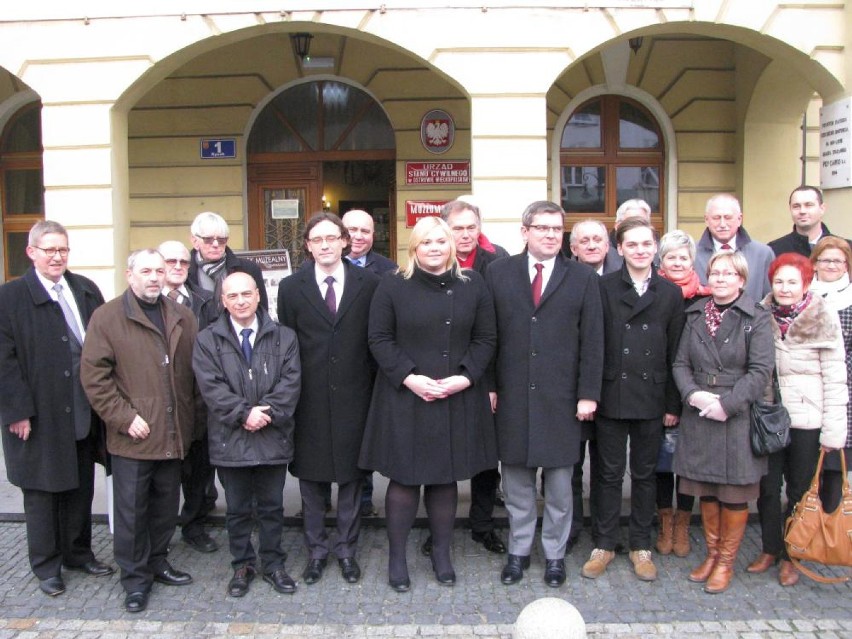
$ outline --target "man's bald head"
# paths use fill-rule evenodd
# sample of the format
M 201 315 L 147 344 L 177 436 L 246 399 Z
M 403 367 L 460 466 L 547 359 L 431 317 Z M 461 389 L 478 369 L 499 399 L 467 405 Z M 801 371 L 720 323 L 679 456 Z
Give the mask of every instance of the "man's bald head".
M 222 284 L 221 302 L 234 321 L 244 327 L 250 326 L 254 320 L 260 300 L 260 295 L 255 281 L 251 275 L 241 272 L 235 272 L 225 278 Z

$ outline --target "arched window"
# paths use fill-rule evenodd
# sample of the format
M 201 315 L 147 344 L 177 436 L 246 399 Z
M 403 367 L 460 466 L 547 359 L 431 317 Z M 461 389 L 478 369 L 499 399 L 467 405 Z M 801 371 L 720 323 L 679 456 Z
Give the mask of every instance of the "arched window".
M 652 221 L 658 229 L 662 229 L 663 217 L 664 173 L 665 161 L 663 140 L 659 126 L 651 114 L 637 102 L 619 95 L 604 95 L 585 102 L 571 114 L 562 132 L 560 151 L 561 177 L 561 204 L 568 214 L 575 219 L 590 217 L 600 219 L 611 228 L 619 205 L 628 199 L 640 198 L 648 202 L 653 212 Z
M 0 202 L 2 206 L 4 265 L 5 279 L 22 276 L 30 264 L 26 251 L 28 233 L 33 224 L 44 218 L 44 192 L 42 162 L 41 116 L 41 104 L 37 102 L 23 107 L 7 124 L 0 137 Z

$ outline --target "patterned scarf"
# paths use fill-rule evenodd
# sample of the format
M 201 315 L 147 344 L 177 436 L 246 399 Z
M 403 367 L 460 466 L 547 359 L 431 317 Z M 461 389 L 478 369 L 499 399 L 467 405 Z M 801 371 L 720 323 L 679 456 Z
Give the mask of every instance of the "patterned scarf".
M 705 296 L 710 294 L 710 286 L 702 285 L 696 272 L 693 268 L 682 278 L 676 279 L 665 274 L 661 268 L 658 272 L 660 276 L 676 284 L 681 288 L 682 294 L 684 299 L 691 299 L 697 296 Z
M 808 305 L 812 298 L 812 294 L 809 290 L 800 302 L 789 306 L 781 306 L 777 304 L 773 298 L 770 303 L 770 309 L 780 329 L 782 341 L 786 338 L 786 334 L 790 326 L 796 318 Z
M 227 252 L 218 260 L 214 261 L 199 260 L 201 270 L 214 282 L 213 298 L 216 302 L 217 308 L 220 312 L 223 308 L 221 301 L 221 293 L 223 281 L 227 275 L 225 268 L 226 264 Z
M 715 339 L 716 334 L 722 322 L 723 316 L 730 306 L 720 309 L 711 296 L 705 304 L 704 310 L 705 312 L 705 323 L 709 336 Z

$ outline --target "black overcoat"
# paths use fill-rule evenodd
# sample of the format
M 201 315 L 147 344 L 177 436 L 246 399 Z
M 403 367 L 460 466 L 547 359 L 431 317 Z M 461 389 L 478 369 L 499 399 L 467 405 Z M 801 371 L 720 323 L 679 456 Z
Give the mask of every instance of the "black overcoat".
M 674 365 L 674 377 L 684 402 L 674 462 L 674 472 L 696 481 L 728 485 L 743 485 L 756 483 L 767 471 L 767 457 L 756 457 L 752 453 L 749 441 L 750 404 L 764 396 L 775 361 L 775 349 L 769 311 L 743 294 L 724 314 L 715 339 L 710 337 L 706 327 L 705 309 L 707 298 L 696 301 L 687 310 L 687 319 Z M 719 395 L 722 406 L 729 418 L 725 423 L 698 416 L 700 411 L 689 406 L 687 400 L 695 391 L 708 391 Z
M 11 483 L 24 489 L 60 492 L 78 488 L 78 473 L 72 405 L 74 377 L 71 372 L 72 358 L 68 342 L 67 325 L 58 303 L 54 302 L 38 278 L 33 267 L 23 277 L 0 286 L 0 418 L 7 476 Z M 97 286 L 89 279 L 66 271 L 65 277 L 73 294 L 84 326 L 88 326 L 91 313 L 105 302 Z M 8 430 L 8 424 L 30 418 L 32 431 L 26 443 Z M 92 413 L 94 432 L 101 433 L 102 426 L 96 415 Z
M 335 317 L 327 308 L 316 281 L 315 263 L 309 260 L 299 271 L 280 282 L 278 296 L 278 321 L 295 331 L 299 341 L 302 377 L 301 397 L 295 413 L 295 456 L 289 470 L 294 476 L 313 481 L 347 483 L 363 475 L 358 468 L 358 457 L 371 397 L 376 367 L 369 350 L 367 336 L 370 303 L 380 278 L 373 273 L 344 261 L 345 275 L 343 294 Z
M 379 367 L 360 457 L 360 467 L 378 472 L 404 485 L 441 484 L 467 479 L 481 471 L 497 467 L 495 437 L 487 386 L 483 380 L 494 353 L 496 335 L 492 300 L 484 281 L 478 273 L 465 270 L 466 281 L 451 277 L 449 272 L 439 276 L 416 270 L 410 279 L 390 274 L 383 277 L 372 302 L 369 330 L 370 346 Z M 438 379 L 461 374 L 472 380 L 470 387 L 445 399 L 426 402 L 404 386 L 403 381 L 411 372 Z
M 599 400 L 603 354 L 603 333 L 599 278 L 591 268 L 560 255 L 556 257 L 553 270 L 537 308 L 533 305 L 527 252 L 518 255 L 495 261 L 489 265 L 486 277 L 494 298 L 497 319 L 498 347 L 495 369 L 498 400 L 496 418 L 499 459 L 504 463 L 531 467 L 562 467 L 572 465 L 579 460 L 581 426 L 576 417 L 578 399 Z
M 672 367 L 685 320 L 683 299 L 680 287 L 663 278 L 653 268 L 647 291 L 640 297 L 624 264 L 621 270 L 601 277 L 600 284 L 604 311 L 605 345 L 603 384 L 598 414 L 613 419 L 651 420 L 667 414 L 680 415 L 681 409 L 680 397 L 672 376 Z

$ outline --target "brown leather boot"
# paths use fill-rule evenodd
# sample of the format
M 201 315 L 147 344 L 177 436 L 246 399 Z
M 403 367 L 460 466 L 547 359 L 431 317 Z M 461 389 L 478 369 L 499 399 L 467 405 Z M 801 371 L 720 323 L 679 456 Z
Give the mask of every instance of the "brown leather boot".
M 686 511 L 676 510 L 674 517 L 672 550 L 677 557 L 686 557 L 690 552 L 689 527 L 690 523 L 691 513 Z
M 702 523 L 707 549 L 707 555 L 703 562 L 689 574 L 688 579 L 693 582 L 699 583 L 707 581 L 717 561 L 719 552 L 718 548 L 720 528 L 721 510 L 719 501 L 707 501 L 701 500 L 700 505 Z
M 656 543 L 656 549 L 659 554 L 664 555 L 668 555 L 672 552 L 673 546 L 673 525 L 674 521 L 672 508 L 658 509 L 659 527 L 658 535 Z
M 751 563 L 746 569 L 748 573 L 759 574 L 765 572 L 774 565 L 777 559 L 776 555 L 765 553 L 761 553 L 756 560 Z
M 799 580 L 799 573 L 793 564 L 788 560 L 781 560 L 779 568 L 778 580 L 780 585 L 786 587 L 794 586 Z
M 734 573 L 734 565 L 740 545 L 745 533 L 748 517 L 748 509 L 736 510 L 721 508 L 721 525 L 719 546 L 719 556 L 716 564 L 706 582 L 704 588 L 705 592 L 712 594 L 719 594 L 728 589 Z

